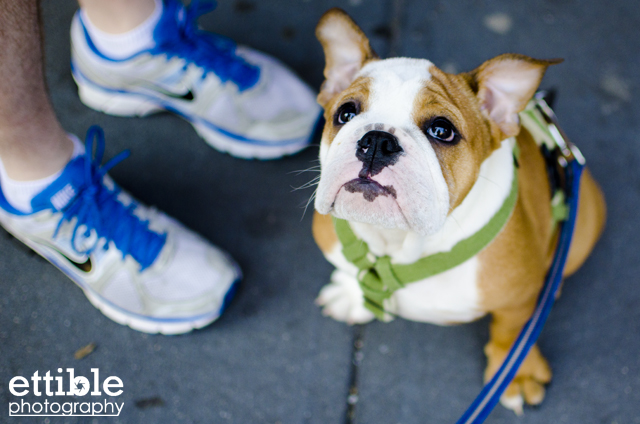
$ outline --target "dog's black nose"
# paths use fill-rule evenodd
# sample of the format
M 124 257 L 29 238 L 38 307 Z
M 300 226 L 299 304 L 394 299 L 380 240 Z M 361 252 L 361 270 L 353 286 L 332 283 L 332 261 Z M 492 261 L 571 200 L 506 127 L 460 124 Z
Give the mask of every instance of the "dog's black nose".
M 396 163 L 400 154 L 403 150 L 399 144 L 398 139 L 391 133 L 376 130 L 367 132 L 357 143 L 356 157 L 363 162 L 363 167 L 359 174 L 359 178 L 366 178 L 380 173 L 384 167 L 392 165 Z

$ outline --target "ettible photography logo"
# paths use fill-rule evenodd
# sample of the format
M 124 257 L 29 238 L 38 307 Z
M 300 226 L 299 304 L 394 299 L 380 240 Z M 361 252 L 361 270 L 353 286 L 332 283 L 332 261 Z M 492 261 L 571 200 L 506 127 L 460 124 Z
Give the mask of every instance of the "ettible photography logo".
M 58 375 L 51 375 L 51 371 L 41 374 L 36 370 L 29 379 L 22 376 L 13 377 L 9 383 L 9 390 L 12 395 L 20 398 L 30 394 L 39 399 L 28 401 L 22 399 L 9 403 L 9 417 L 26 416 L 119 416 L 125 403 L 109 399 L 98 399 L 98 397 L 108 396 L 115 399 L 123 393 L 123 382 L 119 377 L 109 376 L 100 383 L 100 373 L 98 368 L 91 368 L 91 380 L 83 376 L 75 376 L 74 368 L 67 368 L 64 372 L 62 368 L 57 368 Z M 50 401 L 48 397 L 55 397 L 54 401 Z M 64 397 L 60 402 L 59 397 Z

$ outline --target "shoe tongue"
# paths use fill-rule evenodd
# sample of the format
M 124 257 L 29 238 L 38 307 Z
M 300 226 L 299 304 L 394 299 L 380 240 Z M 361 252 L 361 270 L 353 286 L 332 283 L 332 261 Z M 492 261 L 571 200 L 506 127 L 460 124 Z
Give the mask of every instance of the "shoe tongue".
M 85 160 L 84 156 L 78 156 L 70 161 L 64 169 L 61 175 L 45 189 L 34 197 L 31 203 L 33 212 L 36 212 L 47 209 L 52 209 L 56 211 L 63 210 L 82 190 L 86 186 L 85 177 Z

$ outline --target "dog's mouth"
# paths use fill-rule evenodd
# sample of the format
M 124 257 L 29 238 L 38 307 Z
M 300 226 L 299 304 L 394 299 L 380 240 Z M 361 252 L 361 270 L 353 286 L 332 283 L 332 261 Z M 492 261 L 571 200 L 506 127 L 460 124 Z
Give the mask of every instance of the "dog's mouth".
M 372 202 L 379 196 L 389 196 L 396 200 L 397 196 L 396 191 L 392 185 L 383 186 L 371 178 L 356 178 L 342 185 L 349 193 L 362 193 L 365 200 Z

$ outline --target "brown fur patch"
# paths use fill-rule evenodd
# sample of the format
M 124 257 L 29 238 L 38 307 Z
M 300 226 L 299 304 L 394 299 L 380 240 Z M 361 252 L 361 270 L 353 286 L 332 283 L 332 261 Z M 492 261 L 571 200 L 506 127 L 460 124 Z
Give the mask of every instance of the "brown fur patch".
M 338 95 L 333 97 L 329 103 L 325 105 L 324 117 L 326 122 L 322 135 L 322 143 L 331 144 L 339 131 L 343 125 L 334 125 L 334 117 L 339 107 L 348 102 L 352 101 L 358 104 L 360 113 L 364 113 L 369 107 L 370 88 L 371 82 L 369 77 L 360 77 L 355 80 L 348 88 Z
M 600 236 L 604 228 L 606 219 L 606 208 L 603 193 L 587 168 L 585 169 L 581 182 L 578 213 L 572 243 L 564 272 L 565 276 L 571 275 L 584 263 Z
M 518 200 L 512 216 L 506 226 L 498 236 L 479 256 L 481 267 L 479 276 L 482 310 L 493 311 L 514 306 L 534 304 L 543 281 L 549 261 L 552 236 L 551 230 L 550 190 L 543 157 L 530 134 L 524 129 L 517 138 L 520 153 L 518 174 L 519 182 Z
M 481 164 L 500 144 L 493 144 L 490 136 L 488 124 L 482 115 L 478 101 L 464 78 L 457 75 L 449 74 L 432 65 L 429 69 L 432 77 L 416 97 L 414 106 L 413 119 L 417 126 L 424 129 L 425 124 L 436 117 L 443 117 L 449 120 L 459 132 L 462 139 L 456 145 L 447 145 L 436 142 L 432 143 L 448 186 L 450 199 L 450 211 L 456 208 L 466 196 L 477 179 Z
M 334 228 L 332 219 L 330 215 L 323 215 L 315 211 L 313 219 L 312 230 L 313 236 L 320 249 L 324 253 L 329 253 L 338 242 L 338 239 Z

